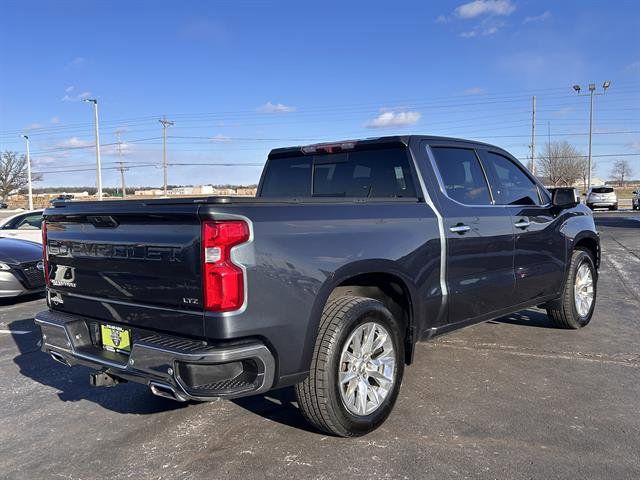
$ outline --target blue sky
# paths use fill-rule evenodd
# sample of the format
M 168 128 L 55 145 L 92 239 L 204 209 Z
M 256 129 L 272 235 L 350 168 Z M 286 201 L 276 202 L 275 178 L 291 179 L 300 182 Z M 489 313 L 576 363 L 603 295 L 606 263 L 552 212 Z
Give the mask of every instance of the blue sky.
M 99 99 L 104 185 L 115 186 L 119 181 L 115 132 L 120 129 L 128 185 L 161 185 L 161 115 L 176 122 L 169 130 L 170 184 L 256 183 L 266 155 L 272 147 L 339 139 L 403 133 L 441 134 L 479 139 L 502 146 L 521 158 L 527 157 L 531 125 L 531 95 L 537 95 L 537 145 L 545 143 L 549 126 L 553 140 L 566 139 L 587 153 L 588 98 L 576 96 L 570 85 L 612 80 L 610 91 L 596 99 L 594 149 L 598 177 L 607 178 L 615 155 L 626 155 L 640 176 L 640 2 L 497 0 L 409 2 L 356 1 L 288 2 L 253 0 L 235 1 L 129 2 L 0 0 L 0 150 L 24 150 L 20 132 L 31 135 L 34 170 L 45 172 L 41 186 L 95 184 L 92 115 L 90 105 L 81 101 L 85 96 Z

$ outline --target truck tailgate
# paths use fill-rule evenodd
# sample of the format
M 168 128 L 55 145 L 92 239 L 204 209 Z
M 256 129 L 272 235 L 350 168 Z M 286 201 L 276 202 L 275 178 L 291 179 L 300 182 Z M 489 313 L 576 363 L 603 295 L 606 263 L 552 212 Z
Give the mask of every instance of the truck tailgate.
M 101 320 L 141 327 L 199 336 L 203 334 L 203 319 L 201 273 L 201 225 L 198 216 L 198 205 L 192 202 L 180 204 L 125 201 L 58 207 L 45 211 L 51 308 Z

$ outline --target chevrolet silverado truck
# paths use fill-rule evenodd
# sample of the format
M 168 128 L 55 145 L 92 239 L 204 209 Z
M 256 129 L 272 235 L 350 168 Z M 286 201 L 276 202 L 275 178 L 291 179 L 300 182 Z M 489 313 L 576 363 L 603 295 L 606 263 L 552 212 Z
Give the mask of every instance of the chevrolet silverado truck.
M 405 367 L 413 362 L 416 342 L 531 307 L 543 307 L 557 327 L 577 329 L 589 324 L 595 305 L 600 249 L 592 214 L 572 189 L 555 189 L 551 195 L 513 156 L 498 147 L 478 142 L 430 136 L 396 136 L 271 150 L 255 198 L 222 197 L 58 203 L 44 212 L 43 237 L 48 309 L 35 316 L 42 333 L 42 350 L 62 364 L 91 366 L 90 383 L 102 387 L 130 380 L 147 385 L 153 394 L 181 401 L 201 401 L 263 394 L 269 390 L 294 385 L 301 414 L 316 428 L 340 436 L 360 436 L 378 427 L 390 414 L 398 395 Z

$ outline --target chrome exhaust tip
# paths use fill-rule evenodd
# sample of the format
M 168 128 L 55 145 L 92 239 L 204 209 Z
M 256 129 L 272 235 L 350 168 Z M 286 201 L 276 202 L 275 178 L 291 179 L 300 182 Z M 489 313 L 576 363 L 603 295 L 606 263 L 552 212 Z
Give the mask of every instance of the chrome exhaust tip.
M 152 382 L 149 385 L 152 393 L 157 396 L 171 399 L 175 401 L 183 402 L 187 401 L 187 398 L 180 394 L 171 386 Z
M 69 362 L 67 361 L 63 355 L 59 353 L 54 351 L 49 351 L 50 355 L 52 359 L 68 367 L 70 367 L 71 366 Z

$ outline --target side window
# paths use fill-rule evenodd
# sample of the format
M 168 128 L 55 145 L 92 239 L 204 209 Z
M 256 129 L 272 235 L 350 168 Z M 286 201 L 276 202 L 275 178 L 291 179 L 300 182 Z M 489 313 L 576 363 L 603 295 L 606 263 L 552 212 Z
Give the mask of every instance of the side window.
M 447 196 L 461 203 L 469 205 L 491 205 L 491 198 L 484 174 L 473 149 L 442 147 L 431 147 L 434 155 L 436 164 L 442 178 Z
M 492 189 L 496 204 L 503 205 L 540 205 L 540 198 L 537 186 L 515 163 L 503 156 L 490 152 L 486 152 L 483 157 L 485 165 L 492 179 Z
M 27 215 L 23 217 L 14 225 L 13 229 L 24 230 L 37 230 L 41 229 L 41 224 L 43 219 L 42 214 L 38 213 L 38 214 Z

